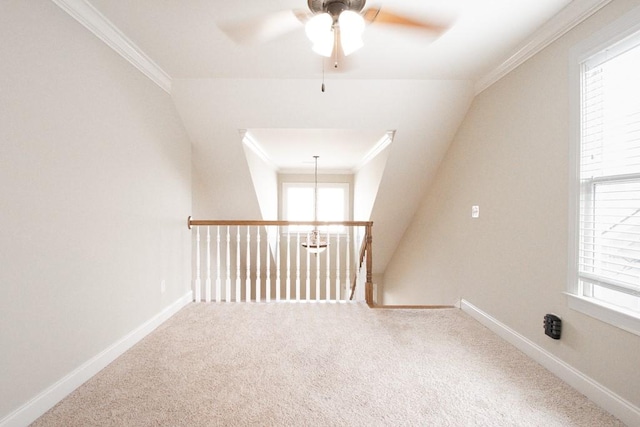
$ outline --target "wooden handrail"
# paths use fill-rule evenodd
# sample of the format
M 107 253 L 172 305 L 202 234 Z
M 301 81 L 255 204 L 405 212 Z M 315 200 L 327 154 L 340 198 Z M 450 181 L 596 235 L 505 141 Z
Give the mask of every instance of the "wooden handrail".
M 369 227 L 374 223 L 371 221 L 293 221 L 271 220 L 195 220 L 189 215 L 187 223 L 189 230 L 194 226 L 276 226 L 316 226 L 320 227 L 325 226 L 333 226 L 338 225 L 354 227 L 357 226 Z

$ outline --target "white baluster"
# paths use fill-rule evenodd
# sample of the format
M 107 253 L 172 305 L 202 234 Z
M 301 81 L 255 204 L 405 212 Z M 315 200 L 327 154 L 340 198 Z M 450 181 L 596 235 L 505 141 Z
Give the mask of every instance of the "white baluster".
M 212 287 L 211 278 L 211 260 L 210 239 L 211 241 L 210 234 L 210 228 L 211 227 L 207 226 L 207 237 L 206 241 L 207 249 L 206 253 L 207 255 L 207 274 L 205 288 L 205 302 L 211 302 L 211 285 Z
M 276 301 L 280 302 L 281 298 L 281 265 L 280 267 L 281 259 L 281 250 L 280 246 L 281 242 L 280 230 L 279 226 L 276 226 Z
M 350 270 L 350 255 L 352 250 L 351 245 L 351 233 L 353 229 L 349 229 L 346 235 L 346 261 L 345 259 L 346 267 L 346 271 L 345 284 L 346 292 L 345 299 L 348 299 L 350 296 L 350 275 L 351 277 Z
M 194 302 L 201 302 L 201 273 L 200 271 L 201 267 L 200 244 L 200 227 L 196 227 L 196 278 L 194 288 Z
M 313 257 L 315 258 L 316 268 L 316 301 L 320 301 L 321 297 L 320 286 L 320 273 L 321 255 L 322 254 L 318 253 Z M 320 234 L 318 234 L 318 238 L 320 238 Z
M 301 297 L 300 293 L 301 293 L 301 285 L 300 262 L 300 249 L 301 245 L 300 238 L 300 234 L 298 231 L 297 235 L 296 256 L 297 261 L 296 266 L 296 301 L 300 301 Z
M 241 287 L 240 266 L 240 261 L 241 257 L 240 252 L 240 240 L 241 242 L 240 233 L 240 226 L 237 226 L 236 241 L 236 279 L 235 290 L 236 294 L 235 301 L 240 303 L 241 299 Z
M 216 226 L 217 234 L 216 242 L 217 246 L 216 253 L 216 290 L 215 294 L 216 302 L 221 302 L 221 260 L 220 241 L 221 243 L 220 234 L 220 226 Z
M 230 228 L 231 227 L 227 226 L 226 233 L 226 271 L 225 294 L 225 302 L 231 302 L 231 270 L 230 247 L 230 240 L 231 242 L 230 233 Z
M 246 265 L 246 275 L 245 290 L 246 294 L 245 297 L 245 301 L 250 302 L 251 300 L 251 276 L 250 265 L 251 261 L 250 250 L 250 239 L 251 241 L 250 231 L 251 227 L 247 225 L 247 232 Z
M 356 300 L 360 302 L 363 299 L 361 298 L 364 294 L 366 278 L 366 269 L 367 257 L 368 255 L 365 251 L 362 264 L 357 265 L 360 283 L 357 288 L 357 296 Z M 363 243 L 365 238 L 363 232 L 364 231 L 361 226 L 359 229 L 359 236 L 358 240 L 360 247 Z M 359 257 L 358 260 L 359 263 Z
M 307 301 L 310 301 L 311 296 L 310 285 L 310 251 L 306 249 L 306 280 L 305 284 L 306 298 Z M 307 242 L 309 242 L 309 234 L 307 234 Z
M 271 296 L 271 279 L 270 275 L 271 255 L 271 244 L 270 227 L 267 226 L 266 229 L 267 232 L 265 257 L 266 269 L 266 273 L 265 298 L 266 302 L 270 302 Z
M 327 243 L 326 256 L 326 269 L 325 292 L 325 301 L 331 301 L 331 291 L 330 268 L 330 247 L 331 249 L 330 240 L 330 234 L 327 229 L 326 238 Z
M 256 228 L 257 233 L 256 242 L 257 249 L 256 250 L 256 297 L 255 301 L 260 303 L 261 299 L 261 283 L 262 285 L 261 276 L 262 276 L 261 269 L 261 262 L 260 247 L 261 241 L 260 228 L 258 225 Z
M 287 242 L 287 248 L 286 271 L 286 301 L 291 301 L 291 261 L 290 234 L 289 227 L 287 227 L 287 232 L 286 236 Z
M 335 301 L 342 301 L 341 295 L 340 280 L 340 255 L 341 257 L 340 248 L 340 233 L 339 230 L 336 234 L 336 257 L 335 282 Z

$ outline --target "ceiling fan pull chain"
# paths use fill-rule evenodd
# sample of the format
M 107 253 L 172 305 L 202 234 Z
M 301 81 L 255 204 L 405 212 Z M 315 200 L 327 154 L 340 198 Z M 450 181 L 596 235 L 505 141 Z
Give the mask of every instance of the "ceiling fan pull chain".
M 334 24 L 333 30 L 334 32 L 334 47 L 333 52 L 335 60 L 334 64 L 334 68 L 337 69 L 338 67 L 338 58 L 339 52 L 338 54 L 339 44 L 339 40 L 340 36 L 339 31 L 340 31 L 339 26 Z

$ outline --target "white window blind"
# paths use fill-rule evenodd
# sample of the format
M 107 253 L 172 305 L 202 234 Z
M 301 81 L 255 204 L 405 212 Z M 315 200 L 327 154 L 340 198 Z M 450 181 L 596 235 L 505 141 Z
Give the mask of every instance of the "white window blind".
M 578 276 L 578 293 L 582 296 L 594 299 L 640 313 L 640 34 L 636 34 L 592 56 L 582 63 L 580 165 L 580 198 Z

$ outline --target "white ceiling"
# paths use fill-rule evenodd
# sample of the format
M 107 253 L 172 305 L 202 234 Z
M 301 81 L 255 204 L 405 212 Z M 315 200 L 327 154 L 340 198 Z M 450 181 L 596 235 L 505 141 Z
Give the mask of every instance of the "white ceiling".
M 477 80 L 492 69 L 547 20 L 568 4 L 571 0 L 419 0 L 369 1 L 364 8 L 379 6 L 386 10 L 416 19 L 445 25 L 449 28 L 442 35 L 374 23 L 365 30 L 365 47 L 340 62 L 338 72 L 332 67 L 333 61 L 314 54 L 301 24 L 290 11 L 308 11 L 306 0 L 165 0 L 160 2 L 156 0 L 88 0 L 105 18 L 111 22 L 173 79 L 209 79 L 213 78 L 254 79 L 315 79 L 318 91 L 324 79 L 329 92 L 335 79 Z M 321 162 L 324 169 L 354 170 L 362 160 L 356 153 L 363 155 L 373 147 L 386 129 L 342 129 L 327 136 L 328 130 L 297 129 L 295 137 L 289 127 L 284 128 L 290 130 L 262 129 L 254 134 L 255 139 L 274 164 L 282 170 L 305 168 L 299 160 L 321 151 L 332 153 Z M 289 11 L 289 20 L 277 21 L 281 36 L 250 43 L 236 43 L 223 29 L 245 27 L 250 29 L 269 18 L 278 19 Z M 365 110 L 350 114 L 368 114 Z M 332 151 L 322 150 L 330 145 Z
M 312 52 L 301 23 L 293 23 L 293 30 L 278 38 L 262 43 L 238 45 L 219 28 L 221 24 L 251 23 L 279 12 L 290 10 L 307 10 L 306 0 L 135 0 L 89 0 L 101 13 L 122 31 L 173 78 L 322 78 L 322 59 Z M 438 38 L 421 31 L 400 29 L 374 23 L 365 30 L 365 47 L 350 57 L 353 67 L 349 72 L 341 73 L 340 78 L 395 79 L 478 79 L 547 20 L 568 4 L 571 0 L 403 0 L 383 1 L 369 1 L 365 7 L 376 6 L 417 19 L 451 24 L 449 30 Z M 330 60 L 326 70 L 331 71 Z
M 315 165 L 313 156 L 319 156 L 318 165 L 325 173 L 352 173 L 373 155 L 378 143 L 387 140 L 387 129 L 367 129 L 363 130 L 353 129 L 249 129 L 247 134 L 253 142 L 253 148 L 262 153 L 279 173 L 298 173 L 308 171 L 310 167 Z

